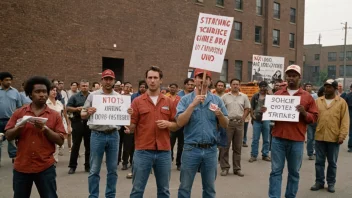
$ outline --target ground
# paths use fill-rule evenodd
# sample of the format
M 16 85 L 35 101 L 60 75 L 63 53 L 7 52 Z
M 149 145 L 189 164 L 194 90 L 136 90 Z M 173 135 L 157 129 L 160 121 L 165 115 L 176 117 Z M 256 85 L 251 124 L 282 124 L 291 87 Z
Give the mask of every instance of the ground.
M 268 197 L 268 187 L 270 170 L 271 170 L 270 162 L 262 161 L 261 158 L 257 161 L 253 163 L 249 163 L 250 153 L 250 144 L 249 147 L 242 149 L 242 170 L 245 175 L 243 178 L 233 175 L 231 170 L 229 175 L 225 177 L 220 176 L 220 167 L 218 170 L 218 176 L 216 182 L 216 187 L 217 197 L 224 198 L 244 197 L 253 198 L 261 198 Z M 299 198 L 309 198 L 313 197 L 326 198 L 333 197 L 344 198 L 348 198 L 352 197 L 352 153 L 347 153 L 347 140 L 340 148 L 338 163 L 336 190 L 334 194 L 327 192 L 326 189 L 315 192 L 309 190 L 314 183 L 315 175 L 314 161 L 309 161 L 305 151 L 304 158 L 300 174 L 299 190 L 297 196 Z M 83 162 L 85 157 L 79 157 L 79 166 L 76 171 L 76 174 L 70 175 L 67 174 L 68 170 L 69 152 L 65 147 L 64 156 L 60 156 L 57 168 L 57 174 L 58 196 L 65 198 L 88 198 L 88 173 L 84 172 Z M 4 142 L 2 152 L 2 166 L 0 169 L 0 198 L 8 198 L 13 197 L 12 184 L 12 165 L 10 160 L 7 155 L 7 143 Z M 128 171 L 122 171 L 120 164 L 118 172 L 117 192 L 116 197 L 120 197 L 124 198 L 128 197 L 132 187 L 132 181 L 126 178 Z M 171 176 L 170 187 L 171 197 L 177 197 L 177 192 L 179 185 L 179 171 L 176 170 L 176 166 L 173 164 Z M 150 175 L 144 196 L 146 198 L 156 198 L 156 184 L 154 175 Z M 202 187 L 200 174 L 197 174 L 192 189 L 192 197 L 201 198 Z M 104 197 L 106 178 L 106 168 L 104 163 L 101 170 L 100 193 L 100 197 Z M 285 168 L 283 176 L 282 196 L 284 196 L 287 178 L 287 169 Z M 38 198 L 39 196 L 34 185 L 31 197 Z M 249 144 L 251 143 L 252 129 L 249 127 Z M 84 153 L 83 147 L 80 154 Z

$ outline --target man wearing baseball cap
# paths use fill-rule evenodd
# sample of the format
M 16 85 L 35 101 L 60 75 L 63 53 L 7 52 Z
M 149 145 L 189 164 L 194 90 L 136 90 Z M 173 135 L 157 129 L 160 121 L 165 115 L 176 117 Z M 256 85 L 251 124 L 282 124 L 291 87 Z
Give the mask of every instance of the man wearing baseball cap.
M 89 193 L 89 197 L 99 197 L 99 187 L 100 177 L 99 175 L 101 167 L 103 157 L 105 151 L 106 155 L 107 179 L 106 186 L 105 197 L 116 197 L 117 169 L 119 146 L 119 135 L 118 130 L 121 126 L 113 125 L 97 125 L 89 124 L 89 128 L 91 129 L 90 148 L 90 172 L 88 177 Z M 92 106 L 94 95 L 120 95 L 113 90 L 115 79 L 115 75 L 113 71 L 109 69 L 103 71 L 101 80 L 102 88 L 93 92 L 88 96 L 82 109 L 81 114 L 82 119 L 87 119 L 96 112 L 96 108 Z M 129 108 L 127 113 L 132 114 L 133 110 Z
M 335 94 L 338 87 L 338 82 L 332 79 L 328 79 L 324 84 L 325 91 L 323 96 L 317 99 L 316 102 L 319 112 L 317 126 L 315 136 L 316 159 L 315 164 L 316 177 L 315 184 L 311 188 L 312 191 L 316 191 L 324 188 L 325 180 L 325 164 L 327 158 L 328 164 L 326 179 L 328 186 L 328 192 L 334 193 L 335 191 L 337 160 L 339 152 L 339 148 L 348 134 L 349 126 L 349 117 L 348 106 L 344 99 Z
M 177 107 L 176 119 L 178 127 L 184 127 L 184 144 L 181 162 L 182 161 L 180 177 L 180 186 L 178 192 L 178 198 L 186 198 L 191 197 L 191 191 L 194 179 L 199 166 L 200 167 L 203 189 L 203 197 L 216 197 L 215 186 L 215 181 L 217 173 L 217 134 L 218 136 L 217 121 L 222 128 L 227 128 L 228 124 L 227 111 L 223 102 L 219 97 L 211 93 L 208 88 L 211 82 L 211 74 L 208 70 L 206 73 L 206 79 L 204 82 L 203 79 L 204 72 L 200 69 L 195 69 L 194 74 L 196 88 L 193 92 L 182 97 Z
M 296 109 L 299 113 L 299 122 L 276 121 L 272 133 L 272 146 L 271 150 L 272 170 L 270 174 L 269 185 L 269 197 L 272 198 L 282 197 L 281 193 L 282 175 L 285 163 L 285 158 L 287 161 L 288 173 L 288 177 L 285 197 L 296 197 L 299 184 L 299 172 L 302 162 L 306 129 L 308 124 L 313 123 L 317 121 L 318 111 L 314 99 L 309 93 L 300 88 L 301 74 L 301 68 L 297 65 L 289 65 L 285 72 L 286 76 L 286 80 L 288 84 L 286 88 L 276 92 L 275 95 L 296 96 L 300 96 L 300 104 L 296 106 Z M 262 111 L 267 111 L 264 107 Z

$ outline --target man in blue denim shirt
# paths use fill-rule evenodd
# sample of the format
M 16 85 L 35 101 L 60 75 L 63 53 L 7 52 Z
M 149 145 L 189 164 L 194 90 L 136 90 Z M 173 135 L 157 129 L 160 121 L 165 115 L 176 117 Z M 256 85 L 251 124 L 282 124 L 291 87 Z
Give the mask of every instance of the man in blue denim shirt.
M 0 133 L 4 134 L 5 130 L 4 131 L 5 127 L 10 118 L 16 109 L 22 107 L 22 98 L 18 91 L 15 88 L 11 87 L 11 85 L 13 78 L 12 74 L 8 72 L 1 72 L 0 75 Z M 9 141 L 8 146 L 8 152 L 10 159 L 11 157 L 13 162 L 15 158 L 16 157 L 17 149 L 14 144 L 14 142 L 10 143 Z M 2 141 L 4 141 L 4 137 L 2 134 L 0 137 L 0 163 L 1 161 L 1 153 Z
M 212 198 L 216 196 L 215 187 L 215 181 L 217 173 L 217 135 L 218 131 L 217 126 L 217 121 L 222 128 L 227 128 L 228 124 L 227 111 L 221 99 L 217 96 L 208 91 L 208 86 L 211 81 L 211 73 L 206 71 L 206 82 L 202 80 L 204 74 L 202 70 L 196 69 L 194 73 L 195 78 L 196 90 L 190 94 L 184 96 L 178 104 L 176 117 L 179 128 L 184 126 L 184 150 L 182 156 L 182 162 L 180 178 L 181 183 L 179 188 L 178 195 L 179 198 L 187 198 L 191 197 L 191 190 L 195 175 L 200 166 L 203 188 L 203 198 Z M 207 95 L 201 95 L 203 91 Z

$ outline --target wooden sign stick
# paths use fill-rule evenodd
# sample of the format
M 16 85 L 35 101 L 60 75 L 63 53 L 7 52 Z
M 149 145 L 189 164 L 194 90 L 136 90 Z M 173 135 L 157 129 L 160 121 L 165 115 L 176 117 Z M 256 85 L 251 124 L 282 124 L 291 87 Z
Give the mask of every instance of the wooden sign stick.
M 203 83 L 201 89 L 201 95 L 203 95 L 203 92 L 204 86 L 206 83 L 206 70 L 204 70 L 203 75 L 203 82 L 202 80 Z M 206 93 L 206 88 L 205 91 Z M 206 94 L 205 92 L 204 95 Z M 208 86 L 207 84 L 206 86 Z

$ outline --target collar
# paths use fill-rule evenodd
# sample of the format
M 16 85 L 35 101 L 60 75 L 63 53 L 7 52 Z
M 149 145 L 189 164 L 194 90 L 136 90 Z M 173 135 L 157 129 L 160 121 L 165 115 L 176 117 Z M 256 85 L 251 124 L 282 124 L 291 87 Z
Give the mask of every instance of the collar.
M 24 108 L 26 112 L 32 112 L 34 115 L 34 113 L 31 108 L 32 104 L 31 102 L 30 104 L 23 107 Z M 44 108 L 43 112 L 46 111 L 44 112 L 50 113 L 51 109 L 45 104 L 45 108 Z
M 8 90 L 14 89 L 11 85 Z M 1 85 L 0 88 L 2 90 L 4 90 Z
M 341 97 L 337 95 L 334 96 L 336 97 L 330 100 L 333 100 L 337 101 L 341 99 Z M 326 99 L 325 96 L 323 96 L 319 98 L 320 100 L 324 101 Z M 331 99 L 327 99 L 329 100 Z
M 230 95 L 236 96 L 234 95 L 233 95 L 231 91 L 225 94 Z M 244 94 L 241 92 L 239 92 L 238 96 L 242 96 Z
M 301 88 L 299 88 L 295 94 L 298 94 L 300 95 L 305 91 Z M 286 93 L 289 94 L 287 88 L 288 90 L 287 86 L 283 91 L 282 89 L 282 93 Z

